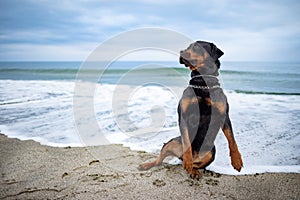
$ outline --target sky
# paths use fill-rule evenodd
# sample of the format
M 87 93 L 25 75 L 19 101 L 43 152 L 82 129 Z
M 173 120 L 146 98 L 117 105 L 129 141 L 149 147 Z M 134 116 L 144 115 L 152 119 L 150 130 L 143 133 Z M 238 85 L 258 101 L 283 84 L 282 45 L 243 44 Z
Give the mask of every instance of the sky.
M 294 0 L 202 0 L 128 0 L 124 1 L 102 0 L 0 0 L 0 61 L 83 61 L 102 43 L 128 31 L 143 28 L 153 27 L 171 30 L 187 36 L 193 40 L 204 40 L 212 42 L 225 52 L 223 60 L 228 61 L 300 61 L 300 0 Z M 131 59 L 142 59 L 138 57 L 131 56 Z M 176 40 L 167 42 L 177 43 Z

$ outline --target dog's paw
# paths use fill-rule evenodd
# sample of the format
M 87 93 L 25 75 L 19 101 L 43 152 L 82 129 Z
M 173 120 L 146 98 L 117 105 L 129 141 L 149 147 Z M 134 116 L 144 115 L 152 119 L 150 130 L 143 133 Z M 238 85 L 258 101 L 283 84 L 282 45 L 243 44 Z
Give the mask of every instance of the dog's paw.
M 201 174 L 197 169 L 193 168 L 192 173 L 190 175 L 191 178 L 194 179 L 199 180 L 201 178 Z
M 193 168 L 193 160 L 191 159 L 192 160 L 187 159 L 185 160 L 183 160 L 182 164 L 184 169 L 190 174 L 192 174 Z
M 182 165 L 185 170 L 190 174 L 192 174 L 193 166 L 193 159 L 191 151 L 191 148 L 190 148 L 183 154 L 182 158 L 183 160 Z
M 234 169 L 235 169 L 240 172 L 242 167 L 243 167 L 243 163 L 240 152 L 239 151 L 235 151 L 230 153 L 231 159 L 231 163 Z
M 144 171 L 148 170 L 154 166 L 155 165 L 151 162 L 147 162 L 149 163 L 143 163 L 138 166 L 138 170 L 143 171 Z

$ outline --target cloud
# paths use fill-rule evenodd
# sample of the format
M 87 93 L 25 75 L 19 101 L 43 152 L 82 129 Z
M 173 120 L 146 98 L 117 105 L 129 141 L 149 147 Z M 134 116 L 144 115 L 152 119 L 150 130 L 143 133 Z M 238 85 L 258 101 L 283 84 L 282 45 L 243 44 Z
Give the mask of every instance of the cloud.
M 2 45 L 0 52 L 0 60 L 5 61 L 34 61 L 32 60 L 41 61 L 82 61 L 86 59 L 92 51 L 96 48 L 98 44 L 94 43 L 87 43 L 83 44 L 77 43 L 79 44 L 65 45 L 67 44 L 60 45 L 54 44 L 56 45 L 34 44 L 8 44 Z
M 273 1 L 246 0 L 242 2 L 237 0 L 209 1 L 210 2 L 193 0 L 189 1 L 179 0 L 170 1 L 166 0 L 157 1 L 143 0 L 130 0 L 125 2 L 105 1 L 73 1 L 69 0 L 59 1 L 52 1 L 46 0 L 42 1 L 26 0 L 22 1 L 10 0 L 1 0 L 0 5 L 0 60 L 29 58 L 38 60 L 42 58 L 46 60 L 48 55 L 52 55 L 48 59 L 55 59 L 55 48 L 57 55 L 57 59 L 70 60 L 76 54 L 80 59 L 85 57 L 87 46 L 92 44 L 93 47 L 120 33 L 137 28 L 152 27 L 158 27 L 170 29 L 184 34 L 191 38 L 211 41 L 225 49 L 224 59 L 231 60 L 299 60 L 300 40 L 300 13 L 300 4 L 297 0 Z M 30 53 L 32 49 L 40 49 L 40 51 Z M 281 57 L 273 56 L 280 53 L 285 55 Z M 69 55 L 64 51 L 70 51 Z M 44 52 L 43 56 L 38 52 Z M 36 57 L 34 53 L 39 53 Z
M 85 24 L 96 24 L 98 23 L 102 25 L 103 26 L 113 27 L 117 27 L 126 24 L 131 24 L 136 21 L 136 18 L 134 16 L 127 14 L 122 14 L 114 15 L 109 12 L 102 12 L 103 15 L 95 18 L 89 18 L 85 16 L 80 17 L 79 20 L 81 22 Z M 109 13 L 111 14 L 106 14 Z

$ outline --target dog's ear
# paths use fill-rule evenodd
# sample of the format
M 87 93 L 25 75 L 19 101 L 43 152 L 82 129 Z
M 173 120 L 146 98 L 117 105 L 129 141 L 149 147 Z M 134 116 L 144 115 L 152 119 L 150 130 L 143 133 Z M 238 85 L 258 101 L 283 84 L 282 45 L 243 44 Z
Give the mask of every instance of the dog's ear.
M 215 56 L 216 54 L 217 59 L 224 55 L 224 52 L 222 51 L 213 44 L 216 49 L 215 52 Z
M 217 46 L 212 43 L 203 41 L 197 41 L 197 43 L 203 47 L 207 52 L 213 60 L 218 68 L 220 67 L 220 61 L 218 60 L 223 54 L 224 56 L 224 52 L 220 50 Z
M 214 51 L 215 58 L 213 59 L 215 59 L 215 63 L 218 69 L 220 68 L 221 64 L 219 60 L 219 58 L 223 55 L 225 54 L 218 48 L 213 44 L 211 45 L 213 45 L 215 50 Z
M 211 57 L 214 61 L 215 61 L 221 57 L 224 53 L 218 48 L 217 47 L 217 46 L 212 43 L 203 41 L 197 41 L 197 43 L 203 47 Z

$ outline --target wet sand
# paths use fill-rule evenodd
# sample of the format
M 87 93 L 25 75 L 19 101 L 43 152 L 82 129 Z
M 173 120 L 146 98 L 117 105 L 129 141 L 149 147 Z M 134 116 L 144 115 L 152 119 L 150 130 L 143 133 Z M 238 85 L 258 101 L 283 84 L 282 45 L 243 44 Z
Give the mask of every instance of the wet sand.
M 202 171 L 202 177 L 199 181 L 191 179 L 180 165 L 163 164 L 148 171 L 138 171 L 137 167 L 142 162 L 154 159 L 156 155 L 138 151 L 133 151 L 120 145 L 112 145 L 86 148 L 80 147 L 69 147 L 61 148 L 45 146 L 31 140 L 25 141 L 9 138 L 0 134 L 0 199 L 122 199 L 300 199 L 300 174 L 294 173 L 271 173 L 237 176 L 220 174 L 209 171 Z

